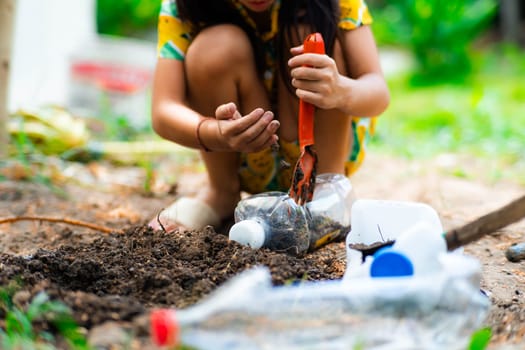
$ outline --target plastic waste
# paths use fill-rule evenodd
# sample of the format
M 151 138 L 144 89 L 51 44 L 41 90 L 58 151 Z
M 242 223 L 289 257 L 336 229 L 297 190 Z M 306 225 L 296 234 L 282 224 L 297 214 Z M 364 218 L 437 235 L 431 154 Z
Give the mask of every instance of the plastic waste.
M 439 261 L 439 257 L 447 252 L 447 247 L 443 233 L 438 227 L 434 226 L 427 222 L 422 221 L 414 223 L 414 226 L 399 235 L 392 247 L 393 250 L 403 253 L 408 257 L 413 264 L 415 275 L 421 275 L 435 272 L 441 269 Z
M 229 238 L 242 244 L 247 245 L 255 249 L 266 247 L 272 250 L 285 252 L 294 255 L 299 255 L 305 252 L 309 246 L 309 235 L 307 214 L 302 206 L 297 205 L 293 199 L 283 192 L 278 192 L 274 191 L 254 195 L 244 199 L 239 202 L 234 212 L 235 222 L 229 232 Z
M 303 206 L 299 206 L 286 192 L 269 192 L 253 195 L 240 201 L 235 210 L 235 223 L 230 230 L 229 235 L 230 239 L 249 246 L 255 249 L 266 247 L 272 250 L 285 252 L 294 255 L 300 255 L 309 250 L 313 250 L 332 241 L 345 238 L 350 229 L 351 217 L 351 207 L 354 201 L 353 189 L 349 179 L 342 175 L 329 173 L 316 176 L 316 185 L 312 200 Z
M 365 257 L 365 264 L 360 263 L 363 259 L 362 252 L 347 246 L 347 269 L 345 272 L 345 278 L 369 276 L 373 278 L 379 277 L 424 276 L 441 272 L 443 269 L 441 257 L 447 253 L 446 243 L 443 235 L 436 232 L 432 232 L 432 227 L 428 223 L 418 222 L 411 228 L 399 235 L 393 245 L 381 248 L 371 256 Z
M 457 254 L 446 254 L 442 259 L 443 268 L 440 272 L 419 277 L 377 278 L 368 277 L 316 282 L 308 281 L 292 285 L 272 286 L 270 271 L 265 267 L 257 267 L 243 272 L 220 287 L 199 303 L 185 309 L 162 309 L 153 311 L 151 315 L 151 336 L 158 346 L 185 345 L 203 350 L 301 349 L 403 349 L 465 349 L 471 334 L 480 327 L 487 313 L 489 304 L 487 297 L 479 291 L 480 265 L 476 260 Z
M 309 282 L 273 287 L 268 267 L 259 267 L 243 272 L 219 288 L 199 303 L 186 309 L 163 309 L 154 311 L 151 316 L 151 335 L 158 345 L 185 345 L 204 350 L 209 349 L 349 349 L 356 348 L 377 350 L 444 349 L 465 349 L 472 333 L 481 326 L 489 310 L 490 302 L 480 290 L 481 268 L 478 261 L 462 254 L 450 253 L 445 250 L 439 219 L 429 207 L 411 206 L 422 211 L 417 215 L 398 216 L 399 222 L 390 236 L 396 242 L 390 247 L 384 248 L 362 261 L 362 252 L 348 248 L 347 271 L 341 280 Z M 351 231 L 360 237 L 355 230 L 374 226 L 365 220 Z M 393 205 L 395 211 L 408 207 Z M 389 220 L 380 222 L 389 228 Z M 425 261 L 424 256 L 430 257 L 431 262 Z M 395 215 L 390 215 L 391 221 L 396 219 Z M 352 209 L 352 221 L 355 213 Z
M 369 273 L 371 277 L 393 277 L 412 276 L 414 273 L 414 263 L 403 253 L 391 248 L 383 248 L 375 253 L 373 260 L 370 266 L 370 271 Z
M 310 244 L 309 249 L 314 250 L 330 242 L 341 239 L 345 239 L 351 227 L 351 215 L 352 207 L 356 199 L 352 184 L 345 175 L 328 173 L 316 176 L 316 185 L 312 200 L 306 204 L 306 209 L 310 216 L 309 224 L 310 236 Z
M 443 228 L 437 212 L 430 206 L 424 203 L 407 201 L 360 199 L 355 201 L 351 211 L 352 230 L 347 236 L 347 244 L 363 244 L 368 245 L 379 242 L 385 242 L 396 239 L 399 235 L 412 227 L 419 222 L 426 222 L 435 232 L 443 233 Z
M 360 199 L 355 202 L 352 208 L 352 230 L 347 236 L 346 242 L 347 256 L 347 268 L 345 272 L 345 279 L 349 276 L 391 277 L 408 276 L 422 276 L 438 272 L 443 269 L 439 257 L 447 252 L 446 242 L 443 235 L 443 227 L 436 211 L 429 205 L 417 202 L 412 202 Z M 353 248 L 357 245 L 365 246 L 385 242 L 392 242 L 389 245 L 378 250 L 371 256 L 363 256 L 362 252 Z

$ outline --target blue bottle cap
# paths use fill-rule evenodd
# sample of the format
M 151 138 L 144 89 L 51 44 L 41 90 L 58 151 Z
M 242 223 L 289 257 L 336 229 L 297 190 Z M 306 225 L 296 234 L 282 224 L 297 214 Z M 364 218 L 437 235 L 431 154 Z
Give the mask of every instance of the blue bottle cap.
M 370 273 L 371 277 L 393 277 L 410 276 L 414 274 L 414 270 L 413 265 L 409 258 L 404 254 L 391 248 L 387 247 L 377 251 L 374 255 L 374 259 L 372 262 L 370 269 Z

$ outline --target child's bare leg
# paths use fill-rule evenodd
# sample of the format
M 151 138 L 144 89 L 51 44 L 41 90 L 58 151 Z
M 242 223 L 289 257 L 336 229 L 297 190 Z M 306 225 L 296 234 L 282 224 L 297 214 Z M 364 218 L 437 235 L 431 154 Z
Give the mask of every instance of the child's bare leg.
M 258 107 L 269 110 L 269 102 L 263 84 L 259 79 L 256 72 L 255 60 L 249 40 L 242 30 L 232 25 L 220 25 L 203 30 L 195 39 L 189 48 L 185 61 L 189 104 L 193 109 L 206 116 L 214 116 L 216 108 L 220 105 L 229 102 L 234 102 L 243 116 Z M 231 215 L 240 197 L 240 184 L 238 175 L 239 163 L 239 154 L 235 152 L 200 152 L 206 167 L 209 180 L 207 187 L 200 190 L 197 196 L 214 209 L 221 218 L 225 218 Z

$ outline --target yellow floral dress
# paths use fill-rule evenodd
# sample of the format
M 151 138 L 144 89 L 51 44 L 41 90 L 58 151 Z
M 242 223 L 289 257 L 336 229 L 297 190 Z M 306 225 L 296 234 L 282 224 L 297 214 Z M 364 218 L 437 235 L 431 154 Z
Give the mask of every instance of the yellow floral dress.
M 280 146 L 278 151 L 268 149 L 255 153 L 242 154 L 239 172 L 242 189 L 250 193 L 257 193 L 274 190 L 287 191 L 292 177 L 293 168 L 300 154 L 300 150 L 297 142 L 287 142 L 280 140 Z M 158 23 L 158 42 L 157 49 L 158 57 L 179 60 L 183 60 L 193 37 L 191 24 L 182 21 L 179 16 L 175 0 L 163 0 Z M 373 131 L 375 118 L 359 118 L 355 117 L 352 122 L 354 137 L 353 147 L 349 158 L 345 165 L 345 172 L 348 177 L 360 167 L 365 155 L 365 140 Z M 339 0 L 340 10 L 339 29 L 350 30 L 373 23 L 365 0 Z M 268 46 L 266 58 L 268 68 L 264 75 L 266 88 L 270 94 L 273 86 L 274 66 L 272 50 L 272 41 L 277 33 L 277 21 L 281 0 L 276 0 L 272 6 L 272 25 L 270 31 L 258 35 Z M 256 30 L 255 25 L 248 15 L 242 4 L 237 0 L 231 0 L 232 4 L 238 9 L 250 26 Z M 287 162 L 292 167 L 286 168 L 281 165 Z

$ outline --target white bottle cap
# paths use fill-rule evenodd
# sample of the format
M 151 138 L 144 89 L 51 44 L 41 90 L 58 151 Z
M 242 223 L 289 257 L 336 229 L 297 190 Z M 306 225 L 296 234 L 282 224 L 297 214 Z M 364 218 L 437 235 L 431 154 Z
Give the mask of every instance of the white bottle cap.
M 254 249 L 258 249 L 262 247 L 265 241 L 265 230 L 262 224 L 257 221 L 248 219 L 249 220 L 243 220 L 236 223 L 232 226 L 229 232 L 229 239 L 250 247 Z

